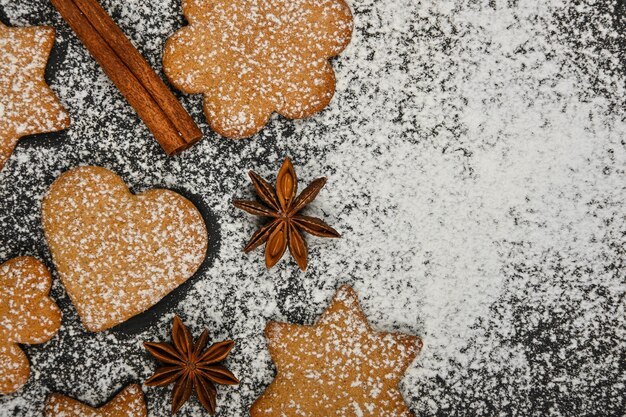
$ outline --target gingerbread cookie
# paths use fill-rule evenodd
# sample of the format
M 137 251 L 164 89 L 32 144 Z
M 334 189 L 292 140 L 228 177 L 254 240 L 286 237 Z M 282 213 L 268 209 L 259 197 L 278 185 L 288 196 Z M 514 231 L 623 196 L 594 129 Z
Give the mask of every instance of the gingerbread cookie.
M 94 408 L 89 406 L 74 399 L 58 394 L 53 394 L 48 397 L 45 408 L 45 417 L 147 417 L 147 410 L 140 385 L 134 384 L 127 387 L 117 395 L 110 402 L 99 408 Z
M 131 317 L 148 309 L 194 274 L 203 261 L 207 250 L 207 230 L 202 216 L 191 202 L 175 192 L 161 189 L 150 190 L 134 196 L 119 176 L 106 169 L 92 166 L 73 169 L 61 175 L 52 185 L 43 202 L 42 211 L 43 228 L 59 275 L 86 328 L 91 331 L 102 331 L 123 322 Z
M 239 138 L 251 136 L 262 128 L 274 111 L 288 118 L 304 118 L 320 111 L 328 105 L 335 91 L 335 75 L 328 58 L 336 56 L 347 46 L 351 38 L 353 22 L 349 6 L 341 0 L 182 0 L 182 7 L 189 24 L 167 40 L 163 61 L 165 73 L 173 85 L 187 93 L 203 93 L 205 114 L 213 130 L 226 137 Z
M 0 394 L 6 394 L 15 392 L 26 383 L 30 372 L 29 360 L 17 344 L 36 344 L 43 343 L 51 339 L 60 327 L 61 319 L 61 312 L 53 300 L 47 296 L 51 286 L 51 276 L 45 265 L 35 258 L 29 257 L 19 257 L 10 260 L 0 265 Z
M 265 330 L 271 356 L 277 368 L 277 376 L 260 398 L 253 404 L 250 413 L 252 417 L 269 416 L 283 417 L 288 416 L 391 416 L 398 417 L 411 415 L 397 386 L 402 376 L 422 347 L 422 342 L 418 337 L 396 333 L 381 333 L 373 331 L 360 307 L 356 293 L 349 286 L 341 286 L 331 304 L 314 326 L 304 326 L 270 321 Z
M 45 81 L 44 76 L 47 61 L 54 42 L 54 29 L 49 27 L 28 27 L 16 28 L 8 27 L 0 22 L 0 170 L 1 170 L 21 137 L 32 134 L 57 131 L 67 128 L 70 122 L 69 116 Z

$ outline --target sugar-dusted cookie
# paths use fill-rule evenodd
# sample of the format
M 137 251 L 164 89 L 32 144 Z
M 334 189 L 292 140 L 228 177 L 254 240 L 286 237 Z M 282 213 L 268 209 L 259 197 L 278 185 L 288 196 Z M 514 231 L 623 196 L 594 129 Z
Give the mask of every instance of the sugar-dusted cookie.
M 8 394 L 16 391 L 25 384 L 29 376 L 29 363 L 27 357 L 17 344 L 36 344 L 43 343 L 51 339 L 58 330 L 61 322 L 61 312 L 53 300 L 48 295 L 51 284 L 51 276 L 45 265 L 35 258 L 29 257 L 19 257 L 10 260 L 0 265 L 0 394 Z
M 45 406 L 45 417 L 147 417 L 147 410 L 140 385 L 134 384 L 128 386 L 106 404 L 99 408 L 94 408 L 89 406 L 74 399 L 56 393 L 49 396 Z
M 123 322 L 133 316 L 146 310 L 193 275 L 204 260 L 208 242 L 207 230 L 202 216 L 191 202 L 177 193 L 162 189 L 150 190 L 134 196 L 119 176 L 104 168 L 90 166 L 73 169 L 61 175 L 52 185 L 43 202 L 42 209 L 43 228 L 59 275 L 86 328 L 91 331 L 101 331 Z
M 68 115 L 44 80 L 45 67 L 54 42 L 54 29 L 50 27 L 27 27 L 15 28 L 6 26 L 0 22 L 0 170 L 1 170 L 21 137 L 32 134 L 56 131 L 67 128 L 70 122 Z
M 422 343 L 418 337 L 396 333 L 381 333 L 373 331 L 360 307 L 356 293 L 349 286 L 341 286 L 331 304 L 314 326 L 304 326 L 274 322 L 268 324 L 265 331 L 271 356 L 277 368 L 276 378 L 251 408 L 251 417 L 270 416 L 282 417 L 293 416 L 360 416 L 389 416 L 398 417 L 411 415 L 397 386 L 403 374 L 421 349 Z
M 166 43 L 163 61 L 165 73 L 173 85 L 187 93 L 203 93 L 205 114 L 212 128 L 221 135 L 232 138 L 248 137 L 259 131 L 267 122 L 273 111 L 289 118 L 304 118 L 322 110 L 330 102 L 335 90 L 335 75 L 328 58 L 336 56 L 347 46 L 351 38 L 353 22 L 350 9 L 344 0 L 182 0 L 183 11 L 189 22 L 188 26 L 175 33 Z

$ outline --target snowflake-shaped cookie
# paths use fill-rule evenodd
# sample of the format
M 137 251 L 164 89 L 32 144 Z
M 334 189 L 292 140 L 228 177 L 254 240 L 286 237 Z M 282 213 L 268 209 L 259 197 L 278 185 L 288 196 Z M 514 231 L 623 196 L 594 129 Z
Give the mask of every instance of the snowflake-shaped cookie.
M 0 23 L 0 171 L 12 153 L 19 139 L 24 136 L 37 133 L 57 131 L 68 127 L 70 122 L 69 116 L 45 81 L 44 76 L 47 61 L 54 42 L 54 29 L 49 27 L 28 27 L 16 28 L 8 27 Z
M 266 124 L 273 111 L 289 118 L 304 118 L 322 110 L 330 102 L 335 90 L 335 75 L 328 58 L 336 56 L 349 44 L 352 32 L 352 17 L 350 9 L 344 0 L 183 0 L 183 11 L 190 24 L 173 35 L 167 42 L 163 59 L 165 72 L 172 84 L 185 93 L 204 93 L 204 110 L 211 127 L 221 135 L 232 138 L 248 137 L 259 131 Z

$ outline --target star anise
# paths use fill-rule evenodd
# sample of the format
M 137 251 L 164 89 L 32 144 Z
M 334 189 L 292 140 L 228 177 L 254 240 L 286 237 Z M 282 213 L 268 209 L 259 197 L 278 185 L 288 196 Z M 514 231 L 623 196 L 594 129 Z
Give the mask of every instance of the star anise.
M 255 233 L 244 248 L 244 252 L 249 252 L 266 242 L 265 257 L 267 269 L 273 267 L 282 257 L 288 247 L 291 254 L 303 271 L 307 268 L 308 258 L 308 248 L 301 231 L 317 236 L 335 238 L 340 237 L 339 233 L 320 219 L 299 214 L 302 209 L 314 200 L 326 182 L 326 178 L 319 178 L 315 180 L 296 198 L 298 180 L 291 161 L 287 157 L 280 170 L 276 180 L 276 188 L 272 187 L 267 181 L 253 171 L 248 172 L 258 195 L 265 204 L 254 201 L 246 201 L 238 200 L 233 202 L 234 206 L 251 214 L 259 216 L 272 218 L 271 222 L 264 226 Z
M 208 333 L 205 329 L 194 345 L 192 337 L 189 331 L 177 315 L 173 319 L 172 339 L 171 343 L 164 342 L 160 343 L 148 342 L 144 343 L 145 348 L 158 360 L 165 364 L 158 368 L 153 376 L 146 380 L 145 385 L 152 386 L 164 386 L 175 382 L 172 394 L 172 414 L 175 414 L 190 397 L 194 388 L 198 400 L 210 414 L 215 414 L 216 408 L 216 396 L 217 392 L 215 384 L 230 385 L 235 385 L 240 382 L 225 366 L 218 364 L 227 357 L 234 345 L 234 341 L 229 340 L 212 344 L 208 349 L 204 350 L 208 340 Z

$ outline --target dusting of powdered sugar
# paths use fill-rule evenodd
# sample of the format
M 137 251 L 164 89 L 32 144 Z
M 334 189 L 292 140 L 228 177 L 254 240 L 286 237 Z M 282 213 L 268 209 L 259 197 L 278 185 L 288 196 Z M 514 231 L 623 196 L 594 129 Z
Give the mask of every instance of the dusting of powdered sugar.
M 42 205 L 42 221 L 47 240 L 57 271 L 83 322 L 89 330 L 98 331 L 112 327 L 149 308 L 193 275 L 202 263 L 207 251 L 207 232 L 203 219 L 193 204 L 179 195 L 168 190 L 151 190 L 138 196 L 132 195 L 121 178 L 111 171 L 98 167 L 79 167 L 65 173 L 53 183 Z
M 275 322 L 270 322 L 265 331 L 268 341 L 268 346 L 278 371 L 275 379 L 250 410 L 250 416 L 316 415 L 357 416 L 363 412 L 362 407 L 368 411 L 368 415 L 407 417 L 412 416 L 398 388 L 398 382 L 421 348 L 421 342 L 418 337 L 395 333 L 380 333 L 372 330 L 360 309 L 358 297 L 349 286 L 341 286 L 330 305 L 314 326 L 306 326 Z
M 43 75 L 54 38 L 53 28 L 43 27 L 19 28 L 9 28 L 0 22 L 0 170 L 2 169 L 20 137 L 31 134 L 49 132 L 63 129 L 69 125 L 68 115 L 52 92 L 44 82 Z
M 165 73 L 175 86 L 187 93 L 204 93 L 204 109 L 212 128 L 229 137 L 241 138 L 254 134 L 264 126 L 273 111 L 290 118 L 308 117 L 326 107 L 333 95 L 335 86 L 334 73 L 327 60 L 339 54 L 351 40 L 352 18 L 349 8 L 343 0 L 278 0 L 270 1 L 262 0 L 212 1 L 184 0 L 183 11 L 190 24 L 173 35 L 166 45 L 163 58 Z
M 60 327 L 61 321 L 61 311 L 57 306 L 48 296 L 52 281 L 50 274 L 43 263 L 32 257 L 17 257 L 0 264 L 0 392 L 4 394 L 8 392 L 15 392 L 24 385 L 29 374 L 29 367 L 28 360 L 19 347 L 18 343 L 38 344 L 50 340 Z
M 94 408 L 72 398 L 58 394 L 52 395 L 46 405 L 45 412 L 46 417 L 70 416 L 91 417 L 112 416 L 143 417 L 147 417 L 147 410 L 140 385 L 136 384 L 132 384 L 125 388 L 103 407 Z
M 128 383 L 144 381 L 157 366 L 141 346 L 142 341 L 168 339 L 172 314 L 178 313 L 196 336 L 207 326 L 212 340 L 235 339 L 236 345 L 226 364 L 242 382 L 238 387 L 218 387 L 218 412 L 226 416 L 243 416 L 275 375 L 262 331 L 269 319 L 310 325 L 321 315 L 340 283 L 352 284 L 374 329 L 420 335 L 425 346 L 399 386 L 410 408 L 418 415 L 621 415 L 626 406 L 624 283 L 626 128 L 624 124 L 624 24 L 622 3 L 609 1 L 449 0 L 426 2 L 403 0 L 350 2 L 355 24 L 351 44 L 332 62 L 337 78 L 336 94 L 327 109 L 309 119 L 293 121 L 276 117 L 252 140 L 228 141 L 211 132 L 202 114 L 202 97 L 178 95 L 205 132 L 205 139 L 179 156 L 166 158 L 153 138 L 47 1 L 0 1 L 0 9 L 12 25 L 52 25 L 59 30 L 47 79 L 74 120 L 70 130 L 60 135 L 22 140 L 0 175 L 0 259 L 35 254 L 53 268 L 40 223 L 41 198 L 58 174 L 78 165 L 101 165 L 118 173 L 135 192 L 164 187 L 188 196 L 219 228 L 209 229 L 217 249 L 167 313 L 134 331 L 85 332 L 55 272 L 52 293 L 64 312 L 62 328 L 48 344 L 25 348 L 31 362 L 30 382 L 16 395 L 0 397 L 0 416 L 40 415 L 46 395 L 54 390 L 97 406 Z M 290 156 L 303 184 L 325 174 L 330 180 L 306 213 L 322 217 L 342 234 L 341 240 L 308 237 L 310 266 L 305 274 L 288 258 L 266 272 L 261 249 L 244 256 L 240 250 L 259 224 L 230 205 L 232 198 L 250 198 L 255 194 L 245 173 L 251 168 L 272 181 L 286 155 Z M 106 0 L 102 3 L 160 74 L 164 42 L 185 24 L 178 1 Z M 144 388 L 150 416 L 169 416 L 169 388 Z M 199 415 L 202 407 L 193 399 L 178 414 L 182 416 Z

